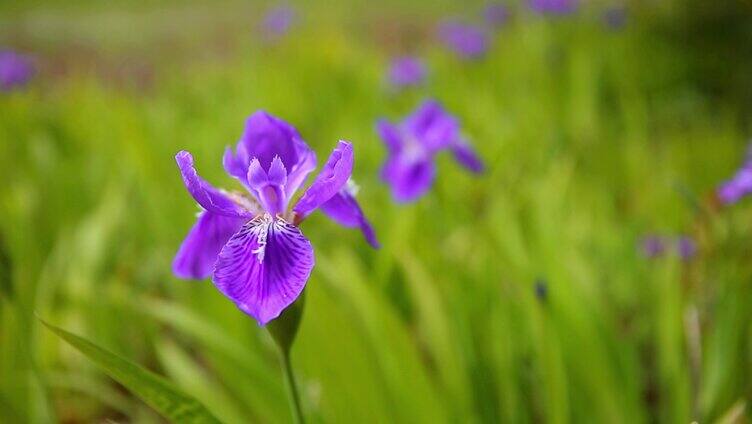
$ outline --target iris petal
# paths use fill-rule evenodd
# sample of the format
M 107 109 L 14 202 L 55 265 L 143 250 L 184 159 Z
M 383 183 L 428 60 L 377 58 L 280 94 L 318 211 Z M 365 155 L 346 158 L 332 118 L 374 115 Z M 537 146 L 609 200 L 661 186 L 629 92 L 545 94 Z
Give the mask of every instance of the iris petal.
M 278 157 L 275 157 L 270 168 L 268 173 L 262 169 L 258 159 L 254 158 L 249 166 L 247 180 L 250 190 L 267 213 L 273 216 L 284 212 L 287 205 L 287 201 L 283 189 L 286 179 L 286 171 Z
M 296 144 L 298 153 L 299 160 L 297 164 L 288 170 L 288 175 L 287 182 L 285 186 L 285 190 L 286 198 L 289 200 L 305 181 L 309 173 L 315 169 L 317 164 L 317 159 L 315 153 L 301 140 L 297 140 Z
M 275 156 L 271 164 L 267 173 L 268 175 L 269 183 L 275 185 L 280 186 L 284 186 L 287 181 L 287 171 L 279 156 Z
M 312 184 L 300 199 L 293 209 L 299 220 L 307 216 L 322 204 L 329 200 L 342 189 L 351 175 L 353 166 L 353 149 L 351 144 L 344 141 L 340 141 L 332 153 L 321 171 Z
M 177 277 L 185 279 L 204 279 L 211 275 L 219 253 L 222 248 L 227 242 L 240 228 L 247 219 L 228 217 L 203 211 L 183 242 L 173 261 L 173 272 Z
M 185 151 L 181 151 L 176 156 L 176 160 L 186 187 L 196 201 L 206 210 L 213 213 L 226 216 L 235 217 L 251 218 L 252 214 L 248 211 L 234 202 L 219 190 L 213 187 L 201 178 L 197 173 L 194 166 L 193 158 L 189 152 Z
M 231 175 L 247 185 L 247 172 L 252 160 L 257 159 L 262 169 L 268 171 L 275 157 L 279 157 L 282 164 L 288 173 L 285 188 L 285 196 L 288 200 L 303 183 L 308 175 L 316 166 L 316 155 L 307 145 L 294 127 L 282 120 L 271 115 L 264 111 L 258 111 L 247 119 L 244 131 L 234 150 L 228 146 L 223 157 L 224 169 Z
M 385 120 L 379 120 L 376 126 L 376 130 L 380 137 L 386 145 L 390 152 L 398 152 L 401 148 L 403 143 L 401 134 L 399 130 L 396 126 Z
M 347 228 L 359 228 L 370 245 L 375 248 L 379 248 L 380 244 L 377 239 L 374 230 L 362 211 L 355 197 L 350 194 L 346 190 L 342 190 L 326 202 L 320 206 L 321 211 L 337 223 Z
M 484 165 L 476 153 L 466 141 L 462 140 L 453 144 L 451 148 L 455 159 L 463 166 L 469 170 L 476 173 L 481 173 L 484 169 Z
M 284 165 L 289 169 L 298 163 L 298 153 L 294 139 L 301 138 L 296 130 L 289 124 L 263 111 L 258 111 L 247 118 L 245 130 L 238 145 L 244 145 L 250 159 L 257 158 L 264 169 L 268 170 L 275 156 L 279 157 Z
M 404 126 L 406 131 L 419 141 L 426 150 L 430 152 L 436 152 L 444 148 L 449 146 L 457 140 L 459 136 L 459 127 L 456 119 L 444 110 L 440 103 L 434 100 L 427 100 L 411 115 L 406 120 Z
M 296 300 L 303 290 L 314 265 L 314 256 L 311 244 L 298 228 L 280 219 L 273 219 L 268 215 L 257 218 L 243 226 L 228 242 L 220 253 L 215 267 L 213 279 L 215 286 L 242 310 L 256 319 L 263 326 L 280 315 L 282 311 Z
M 393 196 L 397 202 L 409 202 L 414 200 L 421 196 L 430 188 L 434 181 L 436 172 L 435 165 L 432 158 L 428 158 L 424 160 L 408 161 L 404 161 L 400 156 L 396 156 L 389 159 L 382 170 L 382 178 L 391 186 Z

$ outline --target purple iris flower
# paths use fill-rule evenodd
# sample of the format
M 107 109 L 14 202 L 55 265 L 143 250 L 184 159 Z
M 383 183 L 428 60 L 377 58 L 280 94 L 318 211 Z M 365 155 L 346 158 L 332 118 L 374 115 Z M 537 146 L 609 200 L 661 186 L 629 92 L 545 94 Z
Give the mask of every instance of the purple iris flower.
M 534 284 L 535 292 L 536 297 L 541 301 L 546 301 L 548 296 L 548 286 L 547 281 L 543 278 L 537 278 Z
M 503 26 L 508 20 L 510 15 L 509 10 L 505 4 L 499 3 L 491 3 L 486 6 L 483 12 L 483 16 L 485 20 L 488 25 L 494 28 L 499 28 Z
M 9 91 L 15 88 L 23 86 L 27 84 L 29 80 L 33 77 L 35 71 L 31 58 L 9 50 L 7 51 L 0 51 L 0 91 Z
M 262 23 L 262 29 L 265 34 L 273 38 L 277 38 L 286 34 L 294 24 L 297 18 L 297 15 L 295 10 L 288 6 L 278 6 L 268 11 Z
M 613 6 L 605 11 L 603 14 L 603 20 L 607 27 L 614 30 L 622 29 L 626 25 L 627 21 L 627 9 L 622 6 Z
M 394 87 L 401 88 L 418 85 L 424 81 L 427 73 L 426 67 L 421 59 L 413 57 L 406 56 L 393 59 L 390 66 L 388 76 L 389 81 Z
M 388 148 L 388 157 L 381 174 L 383 180 L 391 186 L 393 197 L 399 202 L 410 202 L 424 194 L 432 185 L 436 172 L 434 161 L 436 154 L 445 149 L 451 150 L 459 163 L 477 174 L 483 170 L 483 164 L 464 137 L 461 136 L 457 120 L 443 109 L 437 101 L 427 100 L 400 124 L 396 125 L 381 119 L 377 124 L 377 131 Z
M 191 154 L 183 150 L 176 155 L 176 160 L 187 189 L 202 209 L 195 224 L 182 244 L 173 262 L 173 272 L 177 277 L 189 279 L 202 279 L 212 275 L 214 285 L 244 312 L 252 316 L 262 325 L 274 319 L 301 294 L 314 266 L 313 247 L 297 226 L 317 208 L 343 226 L 360 228 L 368 242 L 375 247 L 379 246 L 374 233 L 355 198 L 353 184 L 349 183 L 353 165 L 353 149 L 351 143 L 340 141 L 319 174 L 293 207 L 289 208 L 289 202 L 316 166 L 316 155 L 291 125 L 260 110 L 249 117 L 244 131 L 235 149 L 228 147 L 223 160 L 225 170 L 245 187 L 246 193 L 224 191 L 213 187 L 197 174 Z
M 539 14 L 560 15 L 570 14 L 576 11 L 578 6 L 578 0 L 529 0 L 528 3 L 530 9 Z
M 721 203 L 725 205 L 734 204 L 747 194 L 752 193 L 752 149 L 750 149 L 746 159 L 740 170 L 729 180 L 725 181 L 717 190 L 717 196 Z
M 666 241 L 663 237 L 655 235 L 651 235 L 643 238 L 641 244 L 641 249 L 644 256 L 648 258 L 656 258 L 661 256 L 665 253 L 666 249 Z
M 438 34 L 441 41 L 450 49 L 461 58 L 466 59 L 476 59 L 482 57 L 486 52 L 488 48 L 488 38 L 486 32 L 479 27 L 454 21 L 448 21 L 443 23 L 439 27 Z
M 677 250 L 680 256 L 683 260 L 687 260 L 691 259 L 695 255 L 697 251 L 697 247 L 695 241 L 691 237 L 687 236 L 680 236 L 677 242 Z

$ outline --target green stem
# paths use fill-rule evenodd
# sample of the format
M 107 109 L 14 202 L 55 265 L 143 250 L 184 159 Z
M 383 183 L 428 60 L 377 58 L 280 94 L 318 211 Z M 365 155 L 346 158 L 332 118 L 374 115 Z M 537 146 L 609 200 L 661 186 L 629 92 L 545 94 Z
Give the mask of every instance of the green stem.
M 304 424 L 305 422 L 303 417 L 300 399 L 296 382 L 293 372 L 290 360 L 289 352 L 285 352 L 284 350 L 280 349 L 283 372 L 285 377 L 286 384 L 288 388 L 292 412 L 293 414 L 293 422 L 297 424 Z

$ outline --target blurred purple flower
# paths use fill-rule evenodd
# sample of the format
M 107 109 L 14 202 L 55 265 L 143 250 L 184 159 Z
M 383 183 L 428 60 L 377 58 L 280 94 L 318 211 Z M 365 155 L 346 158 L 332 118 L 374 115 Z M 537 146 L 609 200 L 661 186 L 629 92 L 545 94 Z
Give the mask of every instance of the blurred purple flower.
M 612 6 L 606 10 L 603 14 L 603 20 L 606 26 L 611 29 L 616 30 L 622 29 L 626 25 L 628 16 L 627 9 L 623 6 Z
M 487 24 L 493 28 L 498 28 L 503 26 L 508 21 L 510 14 L 508 7 L 502 3 L 491 3 L 486 6 L 483 12 L 483 16 Z
M 32 61 L 29 57 L 10 50 L 0 51 L 0 91 L 8 91 L 26 85 L 33 76 L 35 71 Z
M 422 83 L 425 79 L 427 72 L 425 64 L 418 58 L 406 56 L 393 59 L 390 65 L 388 76 L 390 84 L 398 88 L 418 85 Z
M 696 244 L 692 238 L 688 236 L 681 236 L 677 241 L 677 250 L 680 257 L 685 260 L 688 260 L 695 256 L 697 249 Z
M 180 278 L 201 279 L 211 275 L 215 286 L 241 309 L 263 325 L 274 319 L 302 293 L 314 265 L 313 247 L 297 226 L 311 213 L 319 209 L 335 221 L 347 227 L 359 227 L 371 245 L 378 245 L 373 231 L 354 197 L 353 184 L 348 184 L 353 165 L 353 149 L 351 143 L 340 141 L 319 174 L 292 208 L 288 208 L 289 202 L 316 166 L 316 156 L 291 125 L 260 110 L 247 118 L 245 130 L 235 149 L 228 147 L 223 160 L 226 172 L 241 182 L 247 192 L 229 192 L 213 187 L 197 174 L 191 154 L 183 150 L 176 155 L 176 160 L 187 189 L 202 209 L 195 224 L 182 244 L 173 262 L 173 273 Z
M 431 187 L 436 173 L 434 161 L 436 154 L 447 149 L 452 151 L 457 161 L 472 172 L 478 173 L 483 170 L 483 164 L 466 140 L 461 136 L 457 120 L 445 111 L 437 101 L 427 100 L 400 124 L 396 125 L 381 119 L 377 124 L 377 131 L 388 148 L 388 157 L 381 174 L 383 180 L 391 186 L 393 196 L 397 202 L 411 202 L 421 196 Z
M 274 38 L 278 38 L 286 34 L 297 20 L 297 15 L 295 10 L 288 6 L 277 6 L 267 12 L 262 23 L 262 31 L 268 36 Z
M 482 57 L 486 52 L 488 48 L 488 38 L 484 30 L 476 26 L 465 24 L 455 21 L 447 21 L 440 25 L 438 31 L 439 38 L 445 45 L 448 48 L 455 52 L 460 58 L 467 59 L 476 59 Z
M 747 155 L 747 157 L 743 165 L 731 179 L 724 182 L 717 190 L 716 194 L 720 202 L 725 205 L 733 204 L 740 200 L 743 197 L 752 192 L 752 149 Z
M 531 10 L 539 14 L 562 15 L 573 13 L 578 9 L 578 0 L 528 0 L 528 4 Z
M 535 294 L 537 298 L 541 301 L 545 302 L 548 297 L 548 286 L 547 281 L 543 278 L 537 278 L 534 284 Z
M 641 250 L 644 256 L 648 258 L 656 258 L 661 256 L 665 253 L 666 249 L 666 241 L 663 237 L 655 235 L 650 235 L 644 237 L 641 242 Z

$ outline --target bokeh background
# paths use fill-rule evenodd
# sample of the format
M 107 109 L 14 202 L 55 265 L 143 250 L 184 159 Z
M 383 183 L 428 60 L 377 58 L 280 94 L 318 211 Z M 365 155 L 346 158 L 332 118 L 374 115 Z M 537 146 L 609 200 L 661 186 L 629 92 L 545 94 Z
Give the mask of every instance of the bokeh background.
M 164 422 L 162 418 L 39 323 L 37 315 L 166 377 L 228 423 L 285 423 L 291 418 L 278 360 L 269 335 L 206 282 L 180 281 L 171 275 L 171 259 L 194 220 L 196 205 L 185 190 L 172 157 L 181 149 L 192 151 L 203 177 L 218 186 L 233 187 L 221 166 L 222 151 L 239 138 L 245 117 L 261 107 L 295 125 L 322 161 L 339 138 L 354 143 L 359 199 L 384 246 L 374 252 L 356 231 L 347 231 L 317 213 L 302 224 L 316 251 L 317 263 L 307 288 L 307 308 L 291 357 L 301 386 L 305 414 L 310 422 L 528 422 L 629 423 L 748 422 L 752 381 L 752 206 L 748 200 L 721 206 L 715 190 L 745 162 L 752 101 L 752 5 L 742 0 L 581 1 L 571 14 L 538 14 L 525 2 L 508 2 L 509 18 L 497 29 L 486 26 L 481 1 L 317 0 L 285 4 L 296 12 L 290 27 L 276 35 L 264 30 L 264 16 L 279 3 L 234 1 L 4 1 L 0 3 L 0 47 L 29 56 L 36 71 L 30 81 L 0 94 L 0 421 L 10 423 Z M 396 205 L 377 175 L 387 152 L 373 129 L 377 118 L 400 119 L 426 98 L 436 98 L 460 119 L 464 133 L 487 163 L 487 173 L 473 177 L 442 154 L 434 190 L 414 204 Z M 449 17 L 483 26 L 491 39 L 486 55 L 463 61 L 437 41 L 436 25 Z M 397 91 L 385 80 L 390 58 L 407 54 L 423 58 L 429 71 L 425 84 Z M 681 238 L 694 244 L 689 255 L 676 250 Z M 650 237 L 659 237 L 663 249 L 651 249 Z

